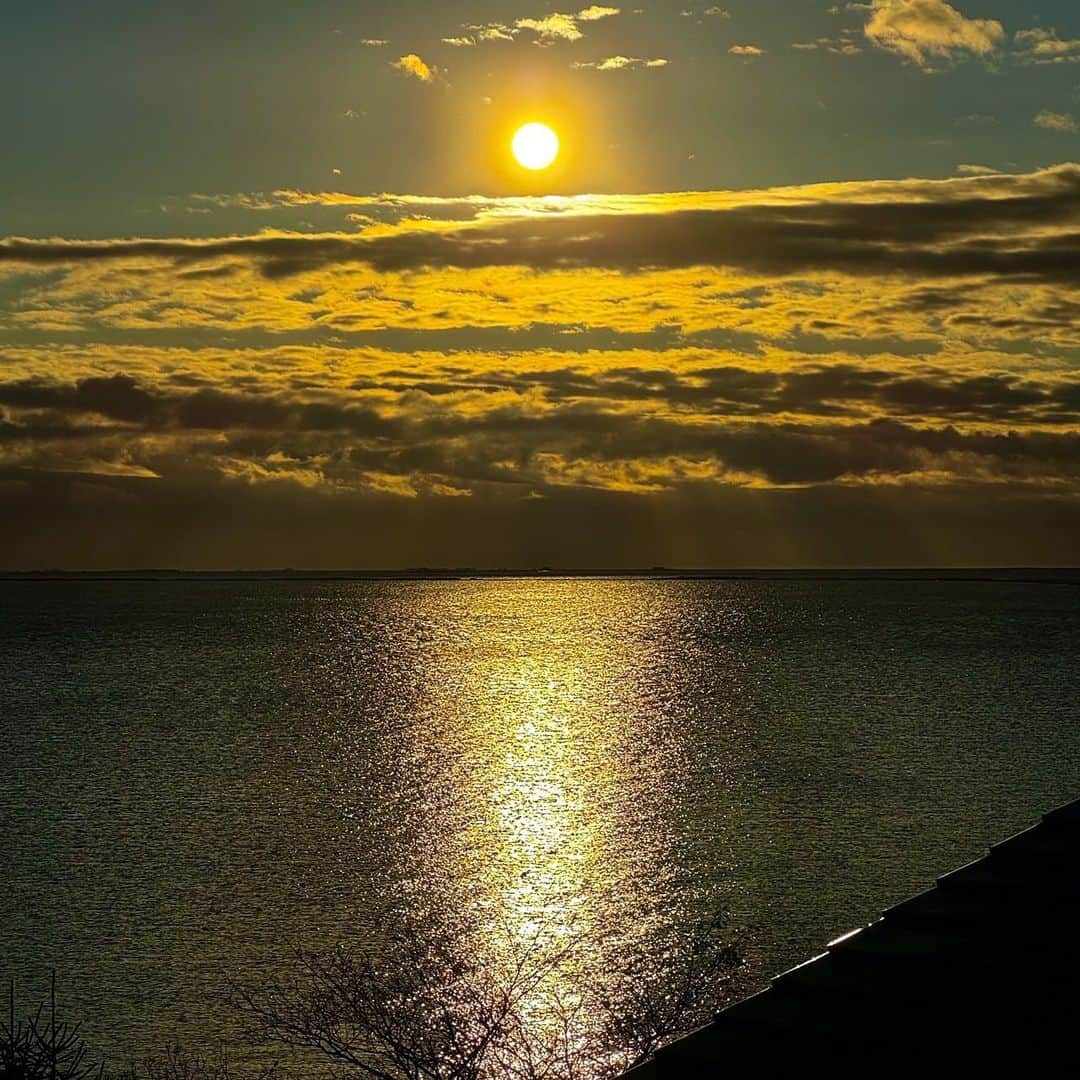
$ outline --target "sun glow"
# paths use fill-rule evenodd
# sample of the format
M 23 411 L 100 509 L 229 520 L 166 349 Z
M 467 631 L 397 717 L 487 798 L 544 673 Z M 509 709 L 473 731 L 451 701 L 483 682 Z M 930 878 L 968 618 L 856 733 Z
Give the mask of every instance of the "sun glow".
M 559 151 L 559 138 L 549 125 L 537 122 L 531 122 L 518 129 L 512 140 L 512 150 L 514 157 L 520 165 L 531 170 L 542 170 L 551 165 Z

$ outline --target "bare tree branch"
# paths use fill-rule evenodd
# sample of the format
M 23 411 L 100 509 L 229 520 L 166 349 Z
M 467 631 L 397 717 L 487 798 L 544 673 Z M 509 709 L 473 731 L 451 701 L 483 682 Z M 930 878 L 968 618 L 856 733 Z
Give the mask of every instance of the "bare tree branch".
M 367 950 L 336 949 L 326 953 L 298 952 L 294 973 L 237 995 L 254 1040 L 317 1052 L 334 1076 L 389 1080 L 606 1080 L 647 1059 L 664 1043 L 708 1021 L 732 995 L 743 959 L 718 919 L 691 935 L 670 932 L 662 947 L 637 960 L 597 964 L 608 946 L 594 935 L 578 935 L 568 944 L 554 945 L 540 933 L 523 941 L 506 927 L 493 942 L 490 927 L 456 925 L 451 928 L 404 918 Z

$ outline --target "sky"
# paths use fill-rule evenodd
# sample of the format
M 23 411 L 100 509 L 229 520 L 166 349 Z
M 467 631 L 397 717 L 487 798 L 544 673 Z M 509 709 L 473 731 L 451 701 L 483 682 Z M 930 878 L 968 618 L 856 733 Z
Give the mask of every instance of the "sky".
M 691 567 L 1077 565 L 1080 548 L 1080 9 L 1073 0 L 868 0 L 731 0 L 723 4 L 570 5 L 514 2 L 98 3 L 11 0 L 0 40 L 0 492 L 0 568 Z M 550 124 L 562 146 L 550 170 L 523 170 L 509 152 L 513 131 L 530 120 Z

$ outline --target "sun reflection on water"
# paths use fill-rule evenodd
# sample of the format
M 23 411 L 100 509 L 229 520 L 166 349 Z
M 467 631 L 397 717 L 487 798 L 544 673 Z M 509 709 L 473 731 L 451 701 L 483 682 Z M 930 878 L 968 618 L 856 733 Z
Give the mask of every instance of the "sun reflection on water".
M 632 635 L 620 640 L 610 633 L 610 592 L 601 584 L 552 589 L 550 582 L 501 592 L 498 618 L 490 620 L 482 641 L 472 641 L 463 693 L 455 703 L 457 714 L 475 726 L 479 765 L 474 778 L 478 813 L 465 829 L 464 847 L 481 857 L 472 869 L 461 866 L 462 880 L 472 880 L 474 902 L 485 912 L 486 946 L 494 953 L 504 952 L 507 963 L 531 951 L 551 955 L 570 950 L 572 968 L 600 966 L 594 953 L 600 944 L 605 902 L 611 903 L 614 882 L 603 860 L 605 842 L 618 827 L 618 803 L 627 786 L 620 774 L 620 745 L 642 711 L 631 690 L 635 642 Z M 523 1019 L 539 1034 L 554 1028 L 554 1002 L 574 997 L 576 987 L 561 963 L 523 1005 Z
M 605 630 L 603 586 L 568 589 L 523 589 L 514 602 L 469 668 L 469 708 L 484 744 L 476 780 L 483 812 L 468 828 L 468 845 L 486 853 L 482 890 L 501 922 L 523 941 L 542 933 L 556 939 L 587 932 L 599 893 L 608 885 L 600 858 L 604 835 L 617 825 L 611 814 L 619 793 L 619 743 L 640 707 L 627 692 L 627 654 L 634 642 L 614 640 Z
M 639 959 L 674 926 L 687 925 L 711 909 L 714 897 L 704 896 L 686 834 L 700 828 L 690 776 L 699 774 L 694 731 L 716 723 L 689 691 L 701 677 L 701 628 L 677 583 L 549 580 L 481 581 L 387 591 L 382 625 L 394 628 L 389 638 L 352 662 L 360 672 L 394 663 L 394 679 L 363 712 L 381 716 L 379 731 L 354 730 L 353 775 L 342 778 L 357 799 L 357 855 L 378 873 L 382 895 L 409 914 L 439 919 L 495 964 L 514 965 L 525 953 L 568 956 L 523 1008 L 529 1023 L 544 1030 L 555 998 L 571 996 L 582 979 L 592 985 L 630 956 Z
M 417 820 L 414 841 L 423 853 L 417 884 L 440 882 L 448 909 L 474 911 L 487 926 L 492 949 L 543 943 L 551 949 L 584 943 L 591 952 L 641 938 L 654 925 L 678 916 L 671 908 L 671 880 L 686 870 L 677 847 L 687 750 L 686 732 L 672 724 L 671 700 L 694 660 L 677 589 L 627 590 L 615 582 L 551 581 L 475 583 L 440 595 L 441 610 L 423 612 L 424 625 L 435 628 L 424 643 L 423 722 L 411 728 L 413 759 L 449 756 L 453 785 Z M 598 966 L 607 961 L 594 954 L 580 961 Z
M 523 690 L 534 692 L 538 700 L 531 708 L 520 713 L 503 761 L 493 777 L 492 802 L 505 843 L 500 862 L 505 864 L 505 880 L 500 897 L 509 924 L 521 938 L 533 937 L 545 930 L 559 937 L 569 933 L 573 910 L 580 906 L 582 878 L 594 849 L 594 838 L 582 821 L 581 792 L 569 774 L 567 758 L 571 752 L 573 721 L 559 704 L 553 705 L 545 695 L 555 692 L 556 681 L 530 685 L 526 671 Z

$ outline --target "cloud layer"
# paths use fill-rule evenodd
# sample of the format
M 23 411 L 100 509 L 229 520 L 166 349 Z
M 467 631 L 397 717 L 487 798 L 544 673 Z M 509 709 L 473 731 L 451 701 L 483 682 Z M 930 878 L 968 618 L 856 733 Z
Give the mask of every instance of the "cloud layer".
M 1034 534 L 1012 520 L 1068 523 L 1080 489 L 1080 167 L 1063 165 L 1024 176 L 974 172 L 950 181 L 871 182 L 753 191 L 504 200 L 287 191 L 202 198 L 264 215 L 308 215 L 314 207 L 364 217 L 361 231 L 308 234 L 279 228 L 226 237 L 86 241 L 9 238 L 0 242 L 0 322 L 7 341 L 0 376 L 0 484 L 37 532 L 65 505 L 70 523 L 94 512 L 171 551 L 160 532 L 172 506 L 199 507 L 218 537 L 229 501 L 263 521 L 278 514 L 295 553 L 307 549 L 285 525 L 299 514 L 333 533 L 374 514 L 415 562 L 461 561 L 447 537 L 493 528 L 482 558 L 498 562 L 500 547 L 528 520 L 552 561 L 587 562 L 602 549 L 565 529 L 572 515 L 629 561 L 718 562 L 735 558 L 726 539 L 702 547 L 690 532 L 671 542 L 610 536 L 606 526 L 682 528 L 695 512 L 716 523 L 741 514 L 744 562 L 813 559 L 816 543 L 777 539 L 776 530 L 818 537 L 825 516 L 846 559 L 890 561 L 887 537 L 871 521 L 906 521 L 908 550 L 939 550 L 964 563 L 991 549 L 989 540 L 962 542 L 965 519 L 998 531 L 998 557 L 1066 561 L 1074 533 Z M 387 563 L 381 540 L 344 562 Z M 9 539 L 6 560 L 36 558 Z M 869 547 L 847 532 L 856 525 L 877 537 Z M 189 553 L 209 550 L 199 524 Z

